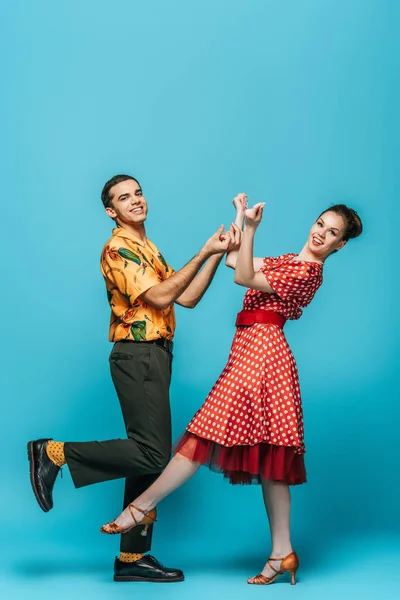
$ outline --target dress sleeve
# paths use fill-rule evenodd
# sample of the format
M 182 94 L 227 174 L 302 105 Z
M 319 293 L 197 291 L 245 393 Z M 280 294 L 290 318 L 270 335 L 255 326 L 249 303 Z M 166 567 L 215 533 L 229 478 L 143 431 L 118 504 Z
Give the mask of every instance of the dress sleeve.
M 103 275 L 110 283 L 116 287 L 119 291 L 129 302 L 132 305 L 139 296 L 146 291 L 160 282 L 160 276 L 155 267 L 150 262 L 145 261 L 143 257 L 129 249 L 121 247 L 117 248 L 107 246 L 103 252 L 101 260 L 101 268 Z
M 268 282 L 276 294 L 283 300 L 292 299 L 296 301 L 299 306 L 304 307 L 309 304 L 322 282 L 321 266 L 309 263 L 292 261 L 292 262 L 282 264 L 274 268 L 265 270 L 264 274 Z
M 266 269 L 270 268 L 270 267 L 273 263 L 274 259 L 271 257 L 264 257 L 263 260 L 263 264 L 260 270 L 264 271 Z

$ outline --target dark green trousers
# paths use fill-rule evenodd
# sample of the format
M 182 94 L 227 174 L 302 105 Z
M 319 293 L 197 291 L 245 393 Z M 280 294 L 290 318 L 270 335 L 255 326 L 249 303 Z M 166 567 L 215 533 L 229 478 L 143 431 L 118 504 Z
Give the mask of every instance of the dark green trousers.
M 127 438 L 104 441 L 80 442 L 66 442 L 64 448 L 66 460 L 75 486 L 80 487 L 119 478 L 126 478 L 123 507 L 124 508 L 147 488 L 159 475 L 169 461 L 171 449 L 171 424 L 169 394 L 171 373 L 172 355 L 161 346 L 137 342 L 116 342 L 110 355 L 110 365 L 112 378 L 117 392 L 126 428 Z M 147 552 L 151 548 L 152 526 L 145 537 L 140 535 L 142 528 L 138 527 L 121 536 L 121 552 Z

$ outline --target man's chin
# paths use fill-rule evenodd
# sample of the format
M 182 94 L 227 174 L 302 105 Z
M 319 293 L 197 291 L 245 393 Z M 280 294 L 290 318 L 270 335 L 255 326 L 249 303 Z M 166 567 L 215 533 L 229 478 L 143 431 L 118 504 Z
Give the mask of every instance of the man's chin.
M 129 220 L 129 224 L 133 226 L 137 225 L 135 226 L 141 225 L 146 221 L 147 217 L 147 215 L 140 215 L 142 216 L 135 217 Z

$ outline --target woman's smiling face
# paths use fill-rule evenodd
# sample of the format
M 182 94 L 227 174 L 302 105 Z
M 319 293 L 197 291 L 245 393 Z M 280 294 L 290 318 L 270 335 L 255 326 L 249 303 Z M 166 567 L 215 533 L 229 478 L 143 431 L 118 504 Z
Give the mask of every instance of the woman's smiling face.
M 319 217 L 311 228 L 307 244 L 309 249 L 316 258 L 323 260 L 329 256 L 333 252 L 342 248 L 347 243 L 343 239 L 346 229 L 346 224 L 342 216 L 328 210 Z

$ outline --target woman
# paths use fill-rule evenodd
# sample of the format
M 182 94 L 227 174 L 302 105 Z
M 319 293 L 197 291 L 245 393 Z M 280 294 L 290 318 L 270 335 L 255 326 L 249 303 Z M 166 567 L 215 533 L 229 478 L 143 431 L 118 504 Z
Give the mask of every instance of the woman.
M 286 254 L 277 258 L 253 258 L 254 235 L 262 218 L 264 203 L 247 210 L 247 195 L 241 194 L 233 200 L 237 210 L 236 220 L 230 231 L 234 249 L 227 256 L 227 264 L 235 269 L 235 283 L 247 287 L 243 308 L 236 320 L 237 328 L 227 365 L 202 406 L 193 418 L 177 446 L 174 456 L 160 477 L 115 520 L 101 528 L 102 533 L 114 534 L 124 532 L 138 525 L 144 525 L 143 535 L 156 517 L 156 504 L 194 475 L 202 463 L 224 473 L 233 484 L 257 482 L 261 484 L 272 536 L 272 554 L 260 574 L 247 580 L 251 584 L 269 584 L 286 571 L 292 574 L 292 585 L 300 562 L 292 548 L 290 536 L 290 486 L 306 482 L 304 462 L 303 419 L 296 363 L 282 331 L 286 319 L 298 319 L 322 283 L 323 265 L 328 256 L 344 247 L 348 240 L 362 234 L 362 223 L 356 212 L 344 205 L 336 205 L 323 212 L 313 225 L 305 245 L 299 254 Z M 241 231 L 244 217 L 246 222 L 243 235 Z

